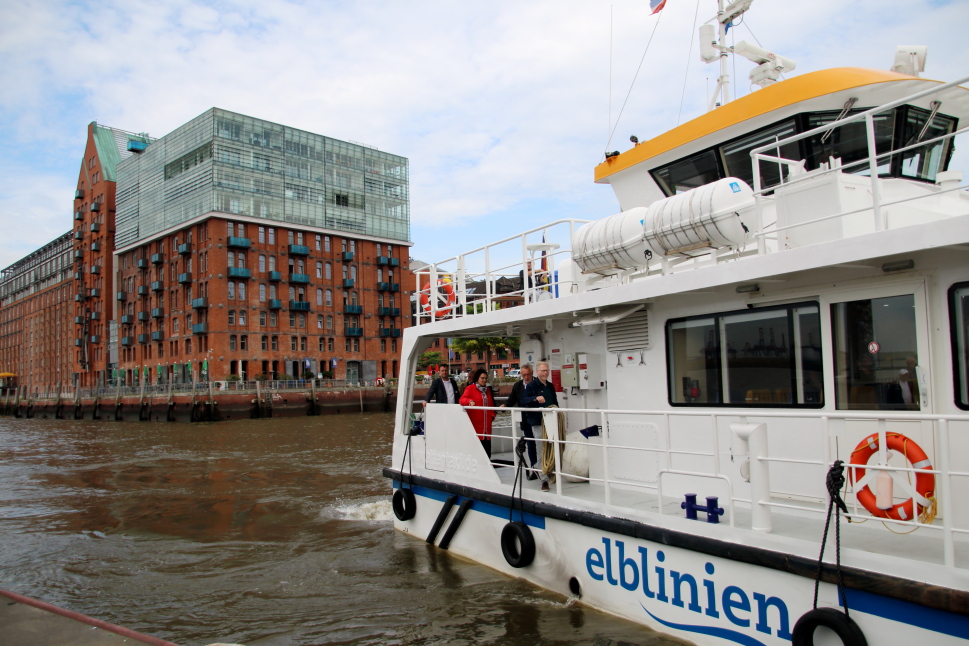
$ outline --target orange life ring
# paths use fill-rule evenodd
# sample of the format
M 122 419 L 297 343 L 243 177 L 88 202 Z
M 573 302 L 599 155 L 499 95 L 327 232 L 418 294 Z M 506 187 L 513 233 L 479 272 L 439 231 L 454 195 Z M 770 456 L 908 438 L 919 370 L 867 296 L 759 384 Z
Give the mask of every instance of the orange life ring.
M 855 493 L 857 499 L 873 516 L 905 521 L 914 519 L 912 497 L 896 505 L 889 509 L 879 509 L 876 504 L 876 495 L 868 485 Z M 931 470 L 932 466 L 928 457 L 918 444 L 900 433 L 886 433 L 887 448 L 902 454 L 914 470 L 924 469 Z M 875 433 L 862 440 L 852 453 L 850 464 L 867 467 L 868 461 L 879 449 L 879 435 Z M 920 498 L 918 502 L 919 513 L 931 504 L 930 498 L 934 495 L 935 479 L 934 473 L 916 472 L 915 490 Z M 865 473 L 865 468 L 849 468 L 849 478 L 852 482 L 863 480 Z
M 443 318 L 449 315 L 453 311 L 456 300 L 456 295 L 452 283 L 446 280 L 438 279 L 437 282 L 438 292 L 437 301 L 437 308 L 435 314 L 436 318 Z M 428 313 L 431 311 L 430 293 L 430 283 L 428 282 L 422 287 L 420 300 L 423 312 Z

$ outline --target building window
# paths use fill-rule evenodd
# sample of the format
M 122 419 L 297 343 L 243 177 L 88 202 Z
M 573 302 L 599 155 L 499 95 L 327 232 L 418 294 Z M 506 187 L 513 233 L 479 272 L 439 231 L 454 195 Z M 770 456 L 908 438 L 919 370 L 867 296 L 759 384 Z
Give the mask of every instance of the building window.
M 261 311 L 260 316 L 259 323 L 261 327 L 265 327 L 267 323 L 267 315 L 265 311 Z
M 292 329 L 296 327 L 296 316 L 294 312 L 290 312 L 289 317 L 289 325 Z
M 392 249 L 392 245 L 387 244 L 386 253 L 387 257 L 392 257 L 393 253 Z
M 244 310 L 239 310 L 238 315 L 238 323 L 241 327 L 241 325 L 246 325 L 246 311 Z
M 316 262 L 316 277 L 319 278 L 323 278 L 323 263 L 321 262 Z
M 242 335 L 240 338 L 240 350 L 244 351 L 247 350 L 247 335 Z
M 227 252 L 227 267 L 231 268 L 234 267 L 235 257 L 235 253 L 231 251 Z
M 397 343 L 396 339 L 393 339 L 392 342 L 392 347 L 391 351 L 394 353 L 398 352 L 397 351 Z
M 382 248 L 380 243 L 377 243 L 376 246 L 376 254 L 378 257 L 382 255 L 381 252 L 381 250 Z
M 289 288 L 289 299 L 292 300 L 296 300 L 296 292 L 295 287 L 291 286 Z
M 268 336 L 262 336 L 261 339 L 261 349 L 264 351 L 268 350 Z
M 261 273 L 266 271 L 266 256 L 264 255 L 259 255 L 258 265 L 258 269 Z
M 269 326 L 272 327 L 276 327 L 277 325 L 277 315 L 275 311 L 271 311 L 269 315 Z
M 380 344 L 380 351 L 383 353 L 387 352 L 386 351 L 386 339 L 381 339 Z
M 305 245 L 304 244 L 304 234 L 301 232 L 297 232 L 297 244 L 301 246 Z
M 297 337 L 295 336 L 291 336 L 291 349 L 292 351 L 296 351 L 298 346 Z
M 381 268 L 377 268 L 377 281 L 379 282 L 383 282 L 383 272 Z
M 327 289 L 325 292 L 325 302 L 326 306 L 333 306 L 332 290 Z
M 306 351 L 307 349 L 307 337 L 300 337 L 300 350 L 302 351 Z
M 306 315 L 304 314 L 300 314 L 298 315 L 299 327 L 301 328 L 305 328 L 306 324 Z
M 354 280 L 356 279 L 357 275 L 357 269 L 355 265 L 350 266 L 350 278 Z
M 271 244 L 275 244 L 275 229 L 271 227 L 269 228 L 268 229 L 268 244 L 273 245 Z
M 324 251 L 328 252 L 332 250 L 331 249 L 330 242 L 331 244 L 330 236 L 324 236 Z
M 276 286 L 272 284 L 269 287 L 269 298 L 273 300 L 277 298 Z
M 275 351 L 278 350 L 278 337 L 276 336 L 272 336 L 271 339 L 271 350 Z
M 266 239 L 265 234 L 265 227 L 259 225 L 258 230 L 258 242 L 261 243 L 265 243 Z
M 237 339 L 236 335 L 230 335 L 229 340 L 229 351 L 233 351 L 237 349 Z
M 319 306 L 323 306 L 323 290 L 321 289 L 317 289 L 316 292 L 317 299 L 317 303 L 315 303 Z
M 260 302 L 266 302 L 267 298 L 267 290 L 265 284 L 259 284 L 259 298 Z
M 355 338 L 353 340 L 353 351 L 355 352 L 359 352 L 359 339 Z
M 332 278 L 332 267 L 331 265 L 328 261 L 325 265 L 325 272 L 324 277 L 328 280 Z
M 327 343 L 328 351 L 332 352 L 334 349 L 334 339 L 332 338 L 328 338 Z
M 320 337 L 319 339 L 318 346 L 318 350 L 321 352 L 325 351 L 325 337 Z
M 332 331 L 333 329 L 333 316 L 331 315 L 327 315 L 326 320 L 326 330 L 328 331 Z
M 350 240 L 349 243 L 349 251 L 354 252 L 356 251 L 355 246 L 355 240 Z
M 239 282 L 237 286 L 238 300 L 246 300 L 245 287 L 245 282 Z
M 317 328 L 319 329 L 323 329 L 323 317 L 322 315 L 318 315 L 317 322 Z
M 229 310 L 228 313 L 228 324 L 231 325 L 235 325 L 235 310 Z
M 234 237 L 235 235 L 235 226 L 233 222 L 227 222 L 227 233 L 229 237 Z
M 276 259 L 274 256 L 270 256 L 268 260 L 268 268 L 269 272 L 276 271 Z
M 345 340 L 345 351 L 350 352 L 352 347 L 350 338 L 348 336 Z
M 322 236 L 316 234 L 315 239 L 315 248 L 318 252 L 322 250 Z

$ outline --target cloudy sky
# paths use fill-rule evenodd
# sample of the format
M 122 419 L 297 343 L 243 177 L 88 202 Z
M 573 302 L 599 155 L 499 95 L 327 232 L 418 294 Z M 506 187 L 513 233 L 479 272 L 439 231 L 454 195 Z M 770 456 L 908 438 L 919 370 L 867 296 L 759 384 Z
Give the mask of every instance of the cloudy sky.
M 397 2 L 116 0 L 61 2 L 54 0 L 4 0 L 0 5 L 0 169 L 0 268 L 71 228 L 72 201 L 89 121 L 161 137 L 213 105 L 341 139 L 361 142 L 410 158 L 413 255 L 426 260 L 440 259 L 498 237 L 563 217 L 598 218 L 618 210 L 609 187 L 592 184 L 592 169 L 602 158 L 611 124 L 616 133 L 608 149 L 627 149 L 630 133 L 646 139 L 700 114 L 717 69 L 699 63 L 694 27 L 715 15 L 714 0 L 669 0 L 663 13 L 649 16 L 648 0 L 474 0 Z M 734 38 L 754 41 L 797 62 L 797 74 L 835 66 L 889 67 L 898 44 L 929 44 L 926 76 L 947 81 L 969 73 L 965 59 L 969 3 L 964 0 L 815 0 L 809 3 L 757 0 Z M 748 62 L 737 61 L 738 94 L 747 94 Z M 655 26 L 655 39 L 642 57 Z

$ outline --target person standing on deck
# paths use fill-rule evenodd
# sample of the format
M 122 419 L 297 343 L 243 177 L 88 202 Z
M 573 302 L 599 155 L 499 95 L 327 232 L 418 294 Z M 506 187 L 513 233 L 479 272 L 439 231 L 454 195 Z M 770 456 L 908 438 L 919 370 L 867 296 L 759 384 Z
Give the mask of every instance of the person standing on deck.
M 525 390 L 533 380 L 533 367 L 529 364 L 524 364 L 520 370 L 521 379 L 514 384 L 507 401 L 500 407 L 524 407 L 523 399 Z M 529 468 L 533 470 L 527 470 L 527 478 L 532 481 L 538 477 L 534 471 L 538 465 L 536 448 L 532 428 L 529 422 L 529 413 L 523 413 L 520 426 L 523 435 L 526 439 L 529 461 Z
M 548 363 L 543 361 L 536 364 L 536 372 L 537 378 L 529 383 L 525 389 L 521 402 L 524 406 L 532 408 L 546 408 L 552 406 L 558 407 L 557 395 L 553 385 L 548 379 L 550 371 Z M 527 414 L 528 423 L 532 427 L 542 427 L 542 414 L 537 412 Z M 549 491 L 549 484 L 546 476 L 543 472 L 540 476 L 542 480 L 541 491 Z
M 433 398 L 435 403 L 448 404 L 457 404 L 460 396 L 456 382 L 449 375 L 449 368 L 445 365 L 441 365 L 439 372 L 439 377 L 433 381 L 425 397 L 423 404 L 425 407 Z
M 488 372 L 484 369 L 478 369 L 474 373 L 459 401 L 462 406 L 469 407 L 495 407 L 493 390 L 487 383 Z M 492 423 L 497 414 L 495 410 L 472 410 L 468 408 L 467 413 L 478 437 L 490 460 L 491 457 L 491 447 Z

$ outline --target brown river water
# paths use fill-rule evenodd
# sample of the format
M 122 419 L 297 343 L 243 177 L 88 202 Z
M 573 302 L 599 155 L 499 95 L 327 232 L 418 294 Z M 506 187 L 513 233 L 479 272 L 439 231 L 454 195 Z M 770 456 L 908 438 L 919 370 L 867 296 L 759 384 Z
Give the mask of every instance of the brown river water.
M 226 642 L 257 646 L 336 644 L 469 645 L 591 644 L 605 646 L 682 643 L 460 558 L 393 530 L 389 483 L 380 473 L 389 462 L 393 420 L 391 414 L 355 414 L 291 419 L 242 420 L 211 424 L 123 423 L 0 418 L 0 587 L 187 646 Z

